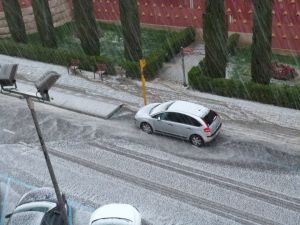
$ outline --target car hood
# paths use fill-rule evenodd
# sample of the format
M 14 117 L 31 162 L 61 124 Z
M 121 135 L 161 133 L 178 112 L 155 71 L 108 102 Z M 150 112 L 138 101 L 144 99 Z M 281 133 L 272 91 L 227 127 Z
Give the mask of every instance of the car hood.
M 32 211 L 28 211 L 26 212 L 22 212 L 14 214 L 12 216 L 10 220 L 8 225 L 40 225 L 43 219 L 44 215 L 44 213 L 40 212 Z
M 143 107 L 137 112 L 135 116 L 136 118 L 138 117 L 142 117 L 149 116 L 149 114 L 151 110 L 151 109 L 160 104 L 161 103 L 153 103 L 149 104 Z

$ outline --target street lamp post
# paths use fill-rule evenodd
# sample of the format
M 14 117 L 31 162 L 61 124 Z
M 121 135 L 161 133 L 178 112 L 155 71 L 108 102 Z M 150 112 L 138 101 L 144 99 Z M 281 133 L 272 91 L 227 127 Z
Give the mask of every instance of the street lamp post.
M 187 85 L 186 79 L 185 68 L 184 53 L 184 49 L 185 48 L 181 47 L 181 52 L 182 64 L 183 78 L 183 86 L 186 87 Z
M 48 92 L 49 90 L 60 76 L 60 75 L 52 71 L 48 72 L 38 80 L 35 85 L 40 95 L 41 96 L 33 95 L 16 90 L 16 84 L 15 77 L 17 68 L 16 64 L 12 66 L 10 65 L 6 67 L 10 69 L 5 70 L 6 74 L 5 75 L 1 69 L 0 73 L 0 77 L 1 93 L 5 92 L 20 95 L 26 99 L 28 107 L 30 110 L 38 136 L 42 149 L 43 153 L 47 166 L 51 179 L 56 195 L 58 202 L 60 211 L 65 225 L 69 225 L 68 220 L 67 212 L 65 206 L 65 202 L 60 191 L 56 177 L 53 168 L 43 137 L 37 118 L 36 111 L 35 113 L 33 99 L 36 99 L 44 101 L 51 101 Z

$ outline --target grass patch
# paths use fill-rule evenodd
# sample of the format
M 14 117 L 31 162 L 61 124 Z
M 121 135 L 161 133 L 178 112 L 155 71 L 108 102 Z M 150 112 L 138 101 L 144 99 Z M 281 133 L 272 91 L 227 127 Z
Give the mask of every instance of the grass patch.
M 100 43 L 100 55 L 110 58 L 115 62 L 119 64 L 124 61 L 123 50 L 124 52 L 122 32 L 121 29 L 121 25 L 115 24 L 110 23 L 98 22 L 98 27 L 101 32 Z M 55 28 L 56 35 L 58 43 L 58 48 L 63 50 L 75 52 L 80 54 L 84 54 L 84 53 L 81 47 L 80 41 L 77 37 L 75 23 L 71 22 Z M 141 32 L 143 48 L 143 53 L 145 57 L 149 56 L 152 50 L 161 48 L 163 42 L 177 32 L 165 30 L 160 30 L 145 28 L 141 28 Z M 39 33 L 29 34 L 29 44 L 36 45 L 40 45 Z
M 230 57 L 229 62 L 231 67 L 230 72 L 230 78 L 247 82 L 251 80 L 251 49 L 252 48 L 249 47 L 245 48 L 241 48 L 236 50 L 236 52 L 235 56 Z M 295 68 L 299 71 L 300 69 L 300 55 L 282 55 L 273 53 L 272 56 L 272 60 L 274 61 L 278 61 L 278 62 L 290 65 Z M 272 82 L 280 84 L 281 83 L 289 85 L 295 85 L 300 86 L 300 79 L 298 79 L 294 81 L 280 81 L 273 79 L 272 78 Z

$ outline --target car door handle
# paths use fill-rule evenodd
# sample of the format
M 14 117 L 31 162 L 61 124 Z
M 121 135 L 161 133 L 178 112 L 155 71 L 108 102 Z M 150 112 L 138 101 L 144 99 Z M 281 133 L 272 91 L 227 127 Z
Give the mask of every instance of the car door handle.
M 191 130 L 191 128 L 186 128 L 187 130 Z
M 169 126 L 173 126 L 173 124 L 170 124 L 168 123 Z

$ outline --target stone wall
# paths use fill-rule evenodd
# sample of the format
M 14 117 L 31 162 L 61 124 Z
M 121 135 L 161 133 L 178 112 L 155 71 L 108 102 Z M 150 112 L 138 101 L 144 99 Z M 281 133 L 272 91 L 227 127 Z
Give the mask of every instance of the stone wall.
M 49 4 L 53 19 L 53 22 L 55 27 L 60 26 L 66 23 L 67 22 L 71 21 L 71 10 L 69 4 L 67 0 L 49 0 Z M 23 18 L 24 20 L 27 33 L 32 33 L 37 31 L 33 13 L 33 10 L 31 6 L 23 8 L 22 6 L 22 10 Z M 3 10 L 1 10 L 0 13 L 0 38 L 6 37 L 10 36 L 9 28 L 8 28 L 7 24 Z

